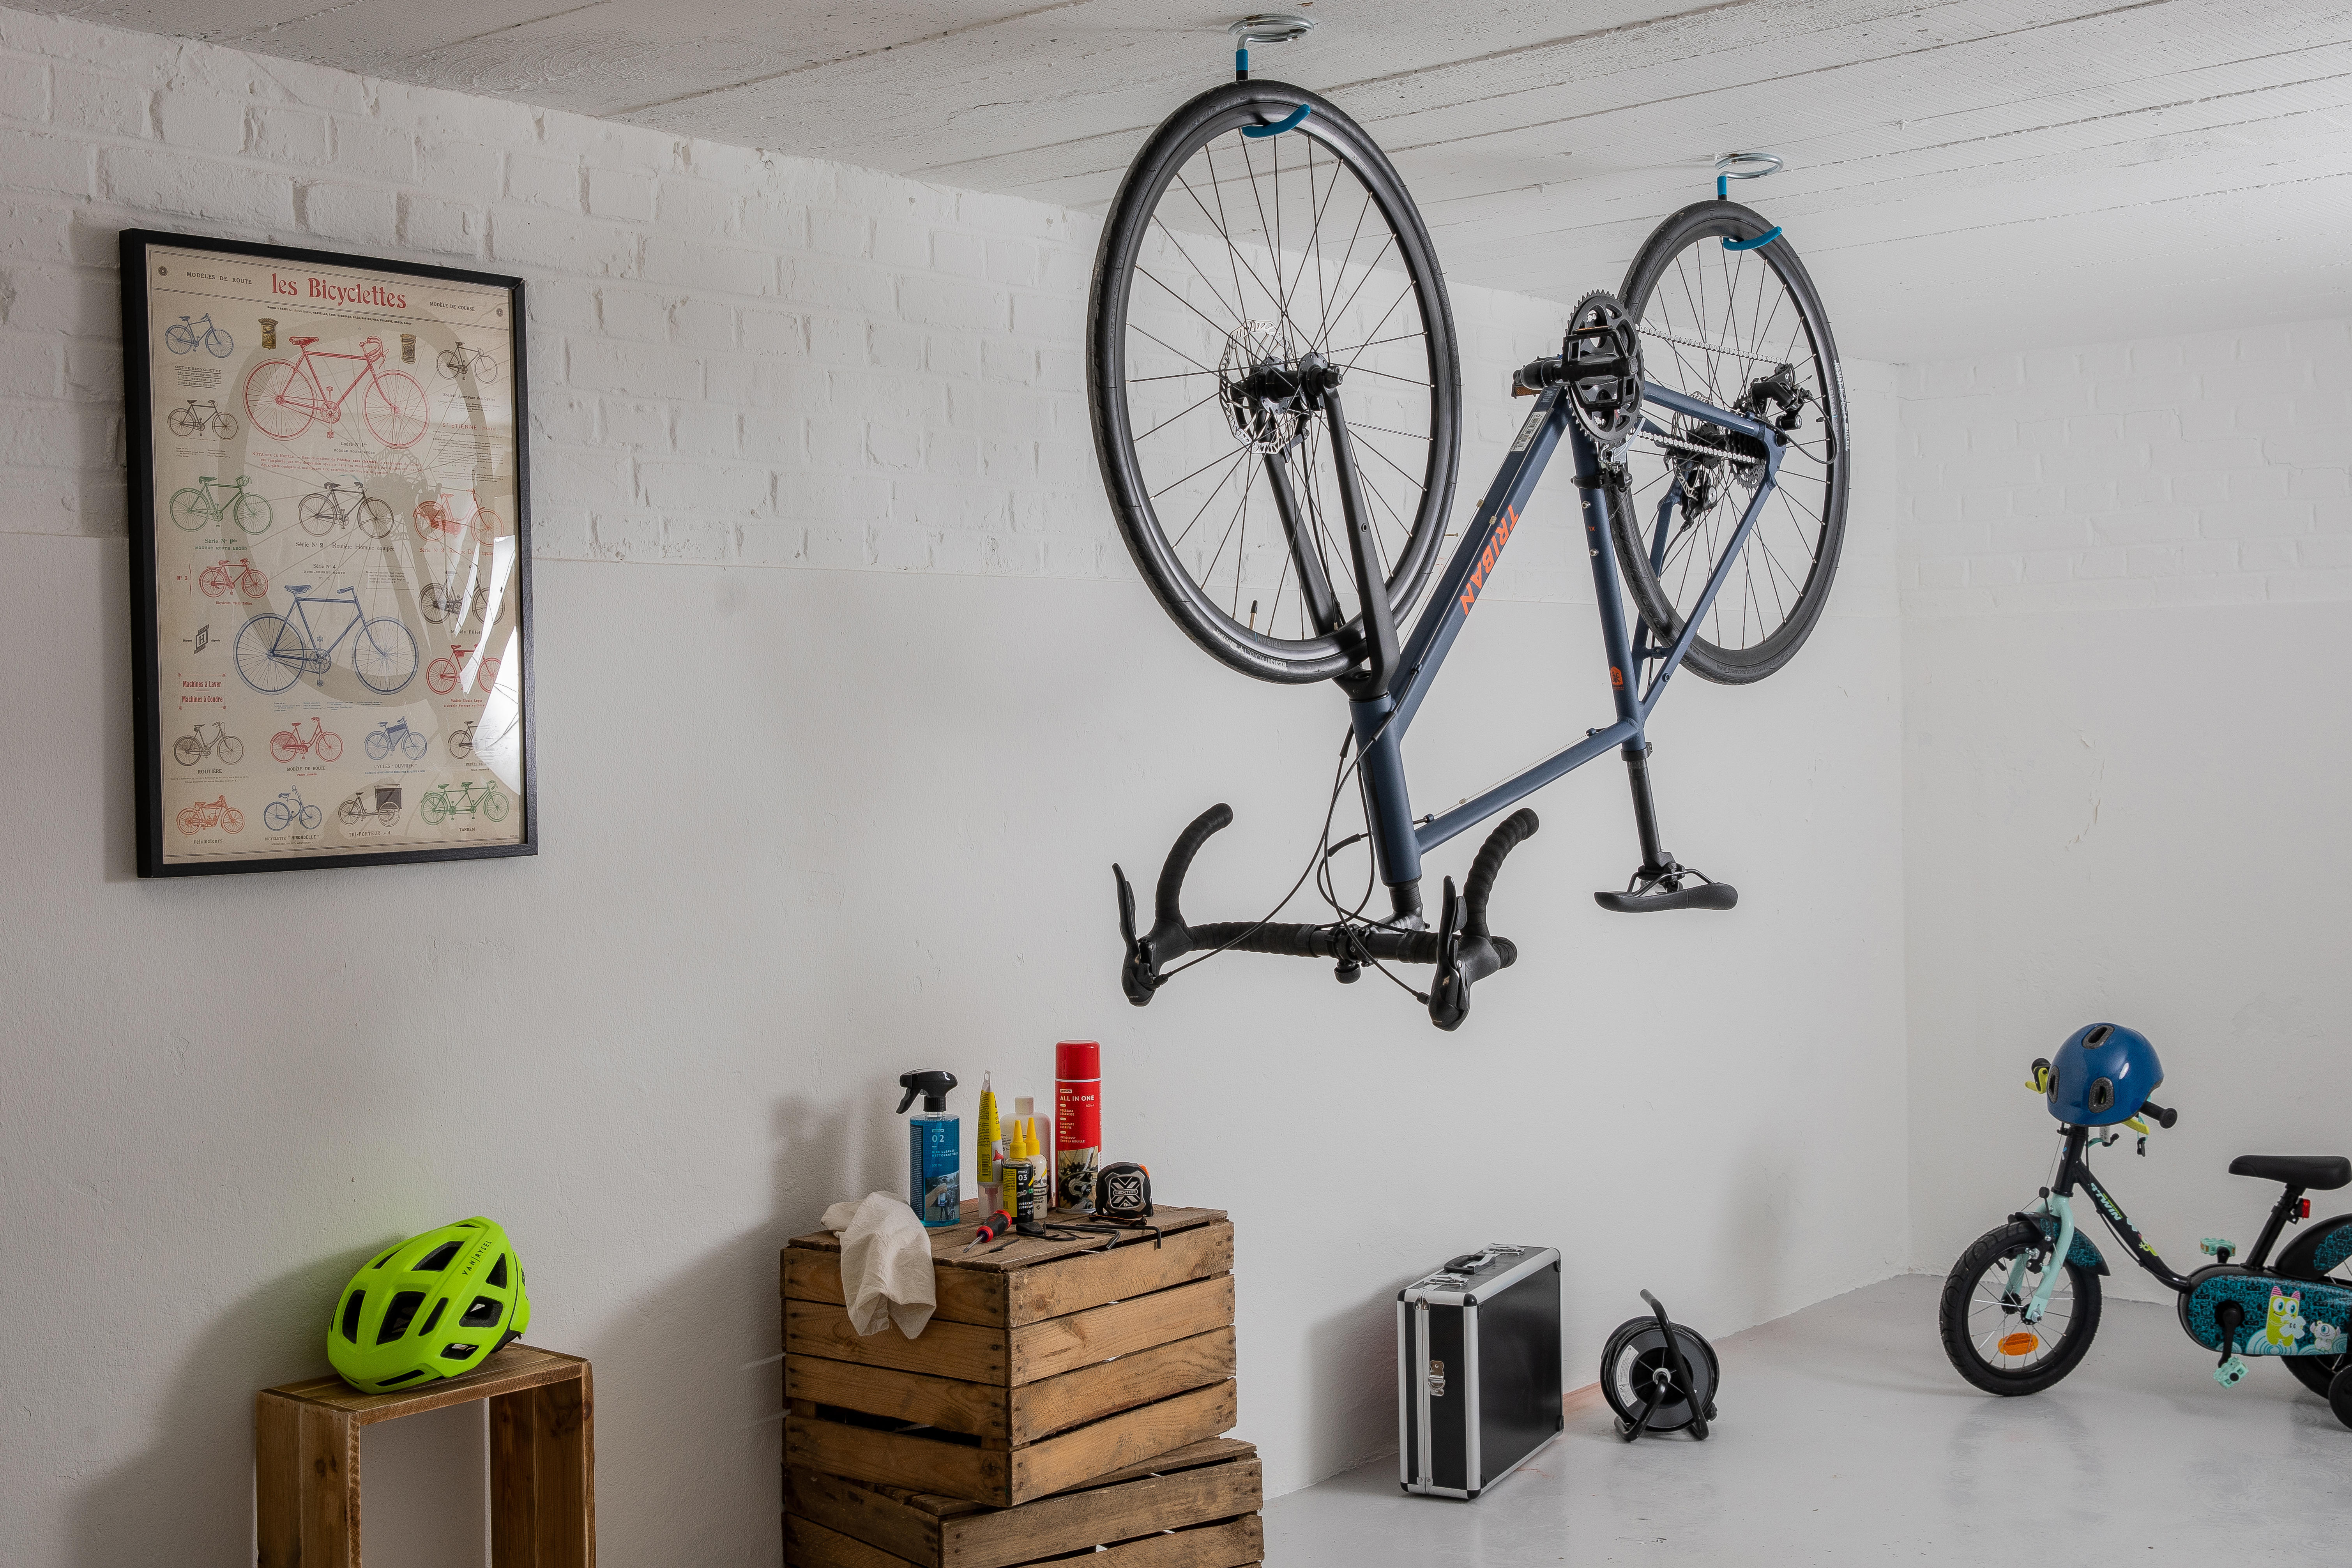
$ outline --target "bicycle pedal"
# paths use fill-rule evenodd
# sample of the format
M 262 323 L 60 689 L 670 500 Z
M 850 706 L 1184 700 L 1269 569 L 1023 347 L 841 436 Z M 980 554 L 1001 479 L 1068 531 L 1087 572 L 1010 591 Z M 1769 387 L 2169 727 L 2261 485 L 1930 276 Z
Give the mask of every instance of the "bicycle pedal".
M 2225 1258 L 2237 1250 L 2233 1243 L 2224 1239 L 2215 1238 L 2205 1238 L 2200 1240 L 2200 1250 L 2206 1255 Z
M 2234 1387 L 2245 1378 L 2250 1367 L 2241 1355 L 2232 1354 L 2225 1359 L 2214 1369 L 2213 1375 L 2216 1382 L 2224 1388 Z

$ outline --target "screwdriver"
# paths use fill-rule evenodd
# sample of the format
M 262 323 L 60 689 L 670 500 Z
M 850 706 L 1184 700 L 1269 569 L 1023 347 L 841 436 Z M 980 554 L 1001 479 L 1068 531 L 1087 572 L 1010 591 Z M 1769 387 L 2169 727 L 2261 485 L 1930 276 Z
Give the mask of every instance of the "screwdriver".
M 967 1251 L 1004 1233 L 1012 1228 L 1013 1221 L 1005 1211 L 1000 1209 L 989 1215 L 980 1225 L 973 1239 L 963 1250 Z

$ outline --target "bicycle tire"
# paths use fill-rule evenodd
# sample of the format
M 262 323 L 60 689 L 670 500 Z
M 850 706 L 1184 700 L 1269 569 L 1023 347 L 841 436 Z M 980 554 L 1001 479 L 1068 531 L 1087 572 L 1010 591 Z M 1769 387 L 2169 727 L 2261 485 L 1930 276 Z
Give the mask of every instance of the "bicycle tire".
M 363 741 L 363 748 L 371 760 L 383 761 L 391 751 L 393 743 L 387 731 L 380 728 L 366 737 Z
M 354 635 L 351 658 L 352 670 L 363 685 L 381 695 L 391 695 L 404 688 L 415 675 L 418 652 L 413 636 L 401 622 L 387 616 L 365 621 Z
M 184 736 L 178 738 L 173 744 L 173 758 L 180 765 L 186 768 L 194 768 L 203 759 L 205 753 L 203 744 L 192 736 Z
M 266 532 L 274 519 L 274 510 L 266 497 L 247 491 L 240 494 L 233 506 L 234 519 L 239 528 L 249 536 Z
M 361 502 L 358 511 L 358 518 L 361 528 L 372 537 L 380 540 L 388 537 L 394 525 L 394 513 L 389 504 L 375 497 L 367 497 Z
M 218 515 L 206 505 L 201 492 L 190 486 L 174 492 L 167 503 L 173 524 L 184 530 L 195 530 Z
M 470 757 L 473 751 L 471 726 L 450 732 L 446 741 L 446 747 L 453 758 L 463 760 Z
M 299 826 L 306 831 L 316 831 L 322 824 L 323 817 L 320 808 L 310 804 L 305 804 L 296 819 Z
M 401 748 L 404 757 L 413 761 L 423 760 L 428 747 L 426 739 L 421 733 L 413 730 L 404 733 L 401 743 Z
M 428 426 L 427 402 L 420 386 L 411 378 L 400 371 L 380 371 L 373 380 L 363 401 L 363 414 L 371 431 L 383 445 L 402 450 L 417 443 Z
M 419 596 L 421 612 L 428 621 L 436 624 L 443 619 L 444 606 L 440 589 L 435 581 L 427 580 L 423 584 Z
M 174 324 L 166 328 L 164 337 L 167 348 L 173 352 L 183 354 L 194 352 L 197 345 L 197 340 L 192 329 L 184 324 Z
M 252 688 L 266 695 L 278 695 L 296 685 L 304 668 L 279 656 L 278 651 L 290 626 L 284 617 L 270 612 L 253 616 L 240 629 L 236 639 L 235 660 L 239 674 Z
M 202 341 L 204 348 L 215 358 L 226 358 L 233 350 L 233 340 L 230 334 L 216 326 L 208 329 Z
M 268 586 L 268 577 L 257 569 L 249 568 L 238 578 L 238 588 L 243 596 L 249 599 L 258 600 L 267 596 Z
M 211 418 L 215 429 L 216 437 L 223 441 L 232 440 L 236 436 L 237 425 L 233 416 L 225 411 L 216 411 Z
M 298 520 L 302 528 L 315 537 L 323 537 L 331 531 L 339 516 L 329 497 L 322 493 L 314 492 L 304 497 L 298 505 Z
M 272 735 L 271 750 L 274 760 L 281 764 L 289 764 L 303 748 L 290 731 L 280 731 Z
M 173 434 L 184 439 L 192 439 L 198 434 L 199 423 L 190 411 L 184 408 L 171 410 L 167 416 L 167 425 Z
M 444 350 L 436 358 L 436 367 L 443 378 L 455 380 L 463 373 L 464 365 L 454 350 Z
M 322 728 L 314 730 L 315 737 L 313 744 L 318 758 L 323 762 L 331 763 L 339 759 L 342 751 L 342 744 L 339 736 L 332 732 L 325 732 Z
M 436 790 L 427 793 L 420 804 L 420 814 L 428 825 L 436 827 L 455 813 L 447 798 L 443 792 Z
M 283 360 L 262 361 L 246 378 L 244 394 L 249 418 L 257 429 L 278 440 L 289 440 L 302 434 L 312 423 L 313 415 L 306 410 L 279 401 L 297 375 L 295 363 Z
M 1167 613 L 1204 651 L 1236 672 L 1277 684 L 1329 679 L 1355 663 L 1360 605 L 1323 413 L 1264 416 L 1232 395 L 1245 368 L 1297 364 L 1310 351 L 1347 356 L 1345 402 L 1392 612 L 1402 619 L 1433 573 L 1456 476 L 1460 426 L 1459 361 L 1449 300 L 1430 236 L 1400 177 L 1370 136 L 1328 99 L 1285 83 L 1255 79 L 1213 88 L 1176 110 L 1152 134 L 1122 179 L 1097 250 L 1089 299 L 1087 383 L 1098 464 L 1129 554 Z M 1276 514 L 1263 452 L 1286 439 L 1310 547 L 1332 589 L 1339 624 L 1327 632 L 1313 624 Z M 1209 396 L 1171 413 L 1139 387 L 1213 381 Z M 1229 584 L 1221 574 L 1235 522 L 1216 540 L 1186 545 L 1204 514 L 1228 515 L 1239 522 Z M 1388 289 L 1375 289 L 1359 315 L 1356 303 L 1390 258 L 1401 266 L 1403 288 L 1378 317 Z M 1245 172 L 1253 205 L 1226 207 L 1219 156 Z M 1304 106 L 1308 115 L 1295 131 L 1246 141 L 1241 132 L 1285 119 Z M 1182 293 L 1150 269 L 1166 260 L 1191 271 Z M 1248 530 L 1254 493 L 1266 520 L 1254 558 Z M 1179 438 L 1142 454 L 1138 444 L 1182 422 Z M 1165 497 L 1171 517 L 1190 516 L 1171 535 L 1157 506 Z M 1255 263 L 1264 255 L 1276 276 L 1270 287 Z M 1310 256 L 1317 298 L 1307 314 Z M 1213 301 L 1213 319 L 1185 294 Z M 1341 223 L 1361 246 L 1339 243 Z M 1195 458 L 1230 442 L 1198 469 Z
M 1986 1334 L 1973 1332 L 1969 1316 L 1983 1281 L 2022 1249 L 2047 1246 L 2047 1239 L 2036 1226 L 2014 1220 L 1986 1233 L 1963 1252 L 1948 1277 L 1939 1298 L 1938 1330 L 1946 1353 L 1956 1371 L 1975 1386 L 1995 1395 L 2020 1396 L 2040 1392 L 2062 1380 L 2078 1364 L 2095 1335 L 2102 1312 L 2101 1288 L 2094 1267 L 2053 1260 L 2048 1265 L 2066 1270 L 2064 1283 L 2072 1294 L 2071 1309 L 2053 1353 L 2024 1367 L 1998 1366 L 1978 1343 Z M 2011 1308 L 2002 1307 L 1999 1317 L 1987 1319 L 1992 1324 L 2018 1323 Z M 2020 1360 L 2041 1346 L 2014 1355 L 1998 1351 L 2007 1336 L 1993 1346 L 2004 1360 Z M 2047 1315 L 2031 1333 L 2040 1335 L 2051 1321 Z
M 1783 669 L 1810 636 L 1829 597 L 1842 549 L 1850 476 L 1847 401 L 1832 333 L 1811 277 L 1785 235 L 1749 251 L 1726 251 L 1718 241 L 1753 239 L 1770 231 L 1767 219 L 1738 203 L 1697 202 L 1670 215 L 1654 229 L 1629 267 L 1619 296 L 1643 325 L 1646 378 L 1738 412 L 1741 398 L 1756 402 L 1754 369 L 1787 364 L 1810 406 L 1759 402 L 1762 412 L 1799 417 L 1777 486 L 1685 656 L 1687 668 L 1718 685 L 1746 685 Z M 1747 505 L 1735 464 L 1697 458 L 1706 483 L 1684 481 L 1694 455 L 1637 440 L 1628 445 L 1635 471 L 1634 505 L 1615 509 L 1612 532 L 1628 591 L 1656 640 L 1671 644 Z M 1664 569 L 1653 566 L 1651 532 L 1669 485 L 1713 497 L 1696 509 L 1678 505 L 1685 525 L 1667 540 Z M 1647 417 L 1673 434 L 1713 444 L 1712 426 L 1696 426 L 1653 405 Z
M 182 810 L 174 818 L 175 823 L 184 835 L 193 836 L 201 831 L 204 824 L 202 815 L 194 805 Z
M 444 656 L 432 661 L 425 671 L 428 686 L 437 694 L 446 695 L 455 690 L 458 677 L 458 668 L 451 658 Z
M 220 565 L 206 567 L 199 575 L 198 587 L 207 597 L 217 598 L 228 592 L 233 583 Z
M 495 382 L 498 370 L 497 361 L 491 355 L 485 353 L 476 353 L 473 363 L 473 374 L 478 386 Z
M 295 821 L 293 812 L 282 802 L 273 801 L 265 807 L 263 814 L 266 831 L 274 832 L 285 831 Z
M 241 832 L 245 822 L 244 813 L 236 808 L 224 808 L 220 815 L 220 824 L 226 831 L 233 834 Z
M 509 803 L 507 798 L 492 787 L 481 797 L 479 809 L 483 816 L 494 822 L 502 821 L 508 814 Z
M 339 818 L 346 827 L 356 827 L 371 813 L 361 803 L 358 796 L 341 801 L 339 810 Z
M 243 743 L 236 737 L 222 735 L 215 747 L 215 754 L 226 766 L 235 766 L 240 762 L 244 754 Z

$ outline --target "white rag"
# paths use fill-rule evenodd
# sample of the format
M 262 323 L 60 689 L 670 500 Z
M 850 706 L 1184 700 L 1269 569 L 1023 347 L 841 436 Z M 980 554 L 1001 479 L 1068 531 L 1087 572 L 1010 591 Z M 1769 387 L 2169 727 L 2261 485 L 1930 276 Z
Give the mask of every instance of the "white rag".
M 841 1235 L 840 1270 L 850 1322 L 860 1335 L 876 1333 L 893 1322 L 907 1339 L 918 1338 L 936 1311 L 936 1296 L 929 1235 L 903 1197 L 877 1190 L 861 1201 L 842 1201 L 830 1206 L 822 1218 L 823 1228 Z

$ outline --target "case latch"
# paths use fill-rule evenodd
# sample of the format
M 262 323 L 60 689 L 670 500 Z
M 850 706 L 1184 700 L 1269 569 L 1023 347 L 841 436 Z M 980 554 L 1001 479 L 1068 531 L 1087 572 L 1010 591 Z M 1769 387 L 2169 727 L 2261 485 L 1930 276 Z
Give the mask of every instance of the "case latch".
M 1440 1398 L 1445 1395 L 1446 1380 L 1444 1362 L 1433 1359 L 1429 1364 L 1428 1384 L 1430 1397 Z

